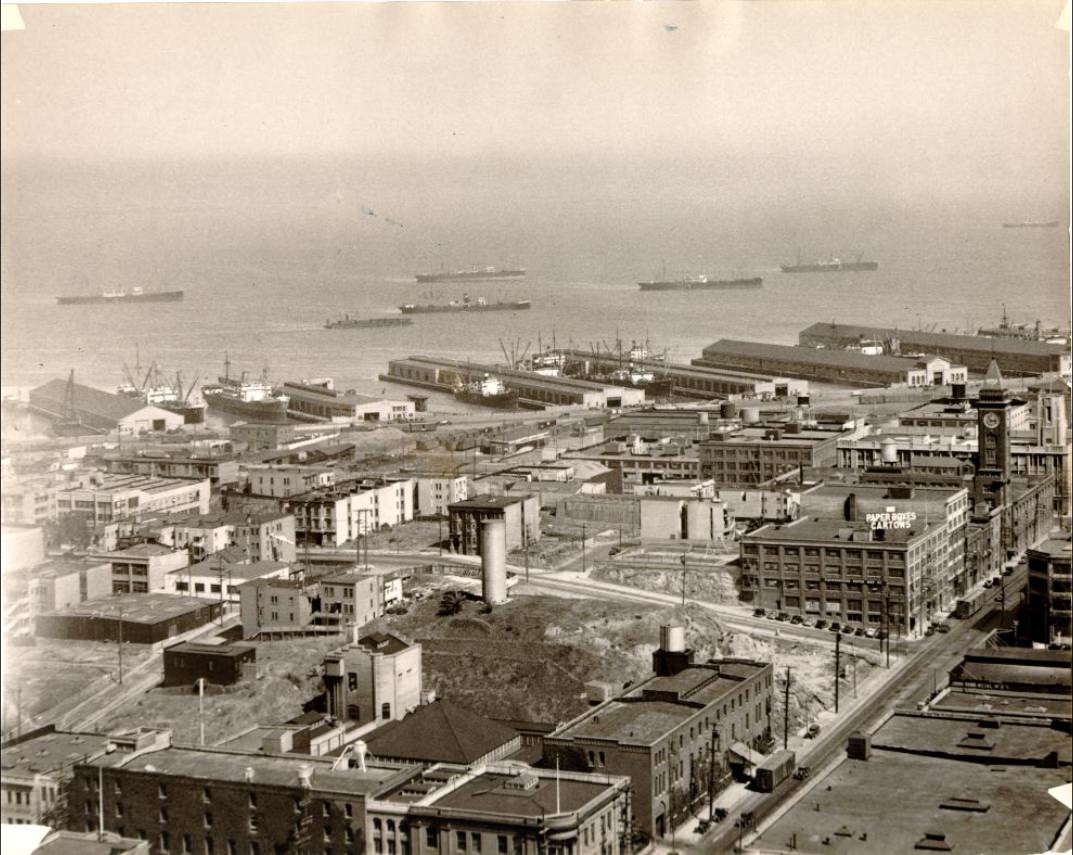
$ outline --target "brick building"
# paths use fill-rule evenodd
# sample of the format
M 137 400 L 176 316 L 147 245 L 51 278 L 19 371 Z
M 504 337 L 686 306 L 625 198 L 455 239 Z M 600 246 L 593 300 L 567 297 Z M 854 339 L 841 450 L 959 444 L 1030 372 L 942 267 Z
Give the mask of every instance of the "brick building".
M 836 466 L 838 458 L 838 441 L 842 431 L 803 427 L 794 421 L 783 425 L 760 427 L 747 426 L 734 430 L 713 432 L 708 440 L 699 444 L 700 477 L 713 480 L 718 487 L 754 487 L 768 483 L 779 477 L 806 469 Z
M 630 777 L 632 790 L 632 810 L 638 829 L 661 838 L 695 806 L 706 798 L 711 785 L 717 792 L 725 784 L 734 754 L 771 747 L 772 668 L 771 664 L 730 658 L 694 665 L 692 650 L 685 648 L 681 627 L 664 627 L 660 647 L 653 655 L 655 675 L 566 723 L 544 738 L 544 766 Z
M 1056 642 L 1070 643 L 1073 632 L 1073 612 L 1071 608 L 1073 593 L 1073 576 L 1071 572 L 1071 548 L 1069 540 L 1051 539 L 1027 551 L 1028 565 L 1028 585 L 1026 609 L 1022 626 L 1022 635 L 1034 642 L 1049 644 Z
M 194 642 L 183 642 L 167 648 L 163 651 L 164 686 L 193 686 L 200 679 L 215 685 L 231 685 L 241 680 L 248 671 L 246 665 L 256 665 L 256 649 L 253 645 L 230 644 L 210 644 Z
M 519 496 L 477 496 L 448 506 L 450 541 L 455 551 L 467 555 L 477 555 L 480 551 L 480 531 L 482 522 L 491 519 L 503 519 L 506 529 L 506 551 L 519 549 L 540 539 L 540 498 L 533 495 Z

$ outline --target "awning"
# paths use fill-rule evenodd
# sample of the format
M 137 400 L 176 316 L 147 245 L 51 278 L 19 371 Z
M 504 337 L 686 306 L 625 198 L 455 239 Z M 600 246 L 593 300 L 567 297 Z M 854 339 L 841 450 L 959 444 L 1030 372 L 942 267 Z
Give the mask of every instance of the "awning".
M 752 750 L 744 742 L 734 742 L 729 751 L 731 764 L 736 760 L 746 765 L 753 766 L 759 765 L 764 760 L 764 756 L 760 753 Z

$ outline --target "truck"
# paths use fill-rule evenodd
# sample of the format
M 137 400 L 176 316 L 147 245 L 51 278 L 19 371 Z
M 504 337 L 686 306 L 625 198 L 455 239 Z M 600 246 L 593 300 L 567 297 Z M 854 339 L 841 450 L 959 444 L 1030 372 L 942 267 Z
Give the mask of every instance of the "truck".
M 780 750 L 769 757 L 757 766 L 754 781 L 757 790 L 768 793 L 773 792 L 780 784 L 794 773 L 796 766 L 796 757 L 794 752 L 789 750 Z

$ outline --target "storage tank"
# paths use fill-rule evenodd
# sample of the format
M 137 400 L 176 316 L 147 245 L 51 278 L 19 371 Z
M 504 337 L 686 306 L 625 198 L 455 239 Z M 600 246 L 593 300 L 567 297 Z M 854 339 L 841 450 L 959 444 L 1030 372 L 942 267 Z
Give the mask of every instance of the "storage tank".
M 483 584 L 482 595 L 485 603 L 492 605 L 504 603 L 507 599 L 506 574 L 506 534 L 505 521 L 501 519 L 490 519 L 482 522 L 481 527 L 480 546 Z
M 760 422 L 760 413 L 759 408 L 753 407 L 746 407 L 741 410 L 741 420 L 743 424 L 756 424 Z
M 685 642 L 684 627 L 680 625 L 663 625 L 660 629 L 660 649 L 667 652 L 681 652 L 685 650 Z
M 888 437 L 881 441 L 881 458 L 884 465 L 893 465 L 897 463 L 898 457 L 898 453 L 897 442 L 893 439 Z
M 729 401 L 725 401 L 720 404 L 720 417 L 724 419 L 735 419 L 738 415 L 738 408 L 735 402 Z

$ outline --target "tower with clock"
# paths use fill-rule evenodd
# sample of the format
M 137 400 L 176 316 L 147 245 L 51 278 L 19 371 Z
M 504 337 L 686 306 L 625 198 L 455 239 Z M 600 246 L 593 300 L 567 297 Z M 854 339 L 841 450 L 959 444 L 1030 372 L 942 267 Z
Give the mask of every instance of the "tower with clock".
M 975 406 L 978 412 L 978 447 L 973 491 L 975 504 L 993 508 L 1005 504 L 1006 490 L 1010 475 L 1009 412 L 1012 402 L 1004 386 L 1003 378 L 996 362 L 992 360 Z

